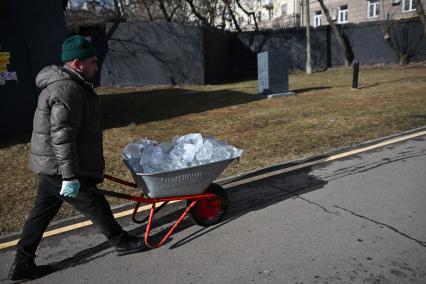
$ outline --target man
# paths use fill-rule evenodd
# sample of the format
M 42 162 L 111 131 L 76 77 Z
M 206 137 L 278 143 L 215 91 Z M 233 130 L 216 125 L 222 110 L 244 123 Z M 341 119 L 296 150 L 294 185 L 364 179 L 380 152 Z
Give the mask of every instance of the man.
M 69 38 L 63 43 L 61 58 L 65 65 L 61 67 L 52 65 L 45 68 L 39 73 L 36 79 L 37 86 L 42 89 L 35 112 L 29 160 L 29 166 L 32 171 L 39 175 L 38 194 L 34 205 L 24 226 L 17 248 L 16 257 L 9 274 L 11 280 L 27 279 L 37 277 L 40 272 L 39 267 L 35 265 L 34 260 L 36 250 L 42 238 L 43 233 L 60 208 L 64 200 L 90 219 L 115 247 L 119 255 L 127 254 L 144 250 L 144 243 L 142 238 L 129 236 L 114 219 L 109 205 L 104 196 L 96 192 L 96 185 L 103 180 L 104 170 L 104 162 L 102 140 L 102 126 L 101 111 L 98 97 L 93 88 L 92 82 L 96 79 L 98 70 L 95 51 L 90 42 L 80 36 L 76 35 Z

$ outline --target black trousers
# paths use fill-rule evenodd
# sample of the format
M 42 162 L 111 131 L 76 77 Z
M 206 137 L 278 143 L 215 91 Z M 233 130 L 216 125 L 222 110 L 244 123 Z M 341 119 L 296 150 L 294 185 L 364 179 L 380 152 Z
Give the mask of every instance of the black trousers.
M 96 184 L 81 180 L 81 187 L 79 193 L 76 198 L 65 197 L 60 195 L 62 180 L 60 176 L 55 176 L 39 175 L 38 192 L 34 207 L 32 209 L 24 225 L 20 240 L 17 245 L 16 261 L 30 262 L 34 261 L 35 253 L 40 242 L 43 234 L 51 220 L 55 217 L 61 206 L 64 201 L 68 203 L 83 214 L 95 224 L 113 245 L 117 245 L 126 235 L 126 234 L 114 218 L 108 202 L 102 194 L 96 193 Z

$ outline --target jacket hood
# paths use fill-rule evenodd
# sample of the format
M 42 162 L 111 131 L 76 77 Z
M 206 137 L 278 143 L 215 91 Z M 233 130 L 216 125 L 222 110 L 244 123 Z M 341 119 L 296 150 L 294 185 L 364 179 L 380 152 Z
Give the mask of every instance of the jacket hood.
M 84 83 L 90 84 L 84 80 L 80 75 L 66 66 L 62 67 L 54 65 L 52 65 L 44 68 L 40 71 L 36 78 L 36 86 L 41 89 L 45 88 L 49 85 L 57 81 L 64 80 L 71 80 L 80 81 Z

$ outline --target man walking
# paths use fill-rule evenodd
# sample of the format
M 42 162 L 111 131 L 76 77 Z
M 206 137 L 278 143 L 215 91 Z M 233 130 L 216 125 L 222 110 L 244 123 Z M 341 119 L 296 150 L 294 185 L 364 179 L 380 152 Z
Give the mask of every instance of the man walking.
M 96 79 L 98 71 L 96 53 L 91 43 L 81 36 L 76 35 L 69 38 L 63 43 L 61 58 L 65 65 L 61 67 L 52 65 L 41 70 L 36 79 L 37 86 L 42 89 L 34 117 L 29 163 L 30 170 L 39 175 L 38 191 L 37 198 L 22 231 L 21 238 L 18 244 L 15 259 L 9 274 L 10 280 L 29 279 L 37 277 L 40 271 L 34 262 L 36 250 L 49 223 L 59 210 L 64 200 L 91 220 L 115 247 L 119 255 L 137 252 L 144 250 L 144 243 L 142 238 L 130 236 L 124 231 L 114 218 L 109 205 L 105 197 L 97 192 L 96 185 L 103 181 L 104 169 L 104 163 L 102 139 L 102 124 L 101 111 L 98 97 L 94 90 L 92 83 Z

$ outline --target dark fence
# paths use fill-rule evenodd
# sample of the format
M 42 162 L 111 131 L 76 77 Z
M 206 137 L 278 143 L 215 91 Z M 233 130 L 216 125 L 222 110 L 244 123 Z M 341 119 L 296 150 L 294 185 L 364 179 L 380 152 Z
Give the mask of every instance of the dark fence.
M 338 26 L 346 41 L 351 48 L 354 58 L 364 64 L 393 63 L 399 63 L 399 56 L 405 56 L 408 62 L 426 60 L 426 42 L 421 23 L 416 19 L 396 22 L 378 22 L 359 24 L 350 24 Z M 256 74 L 257 68 L 257 53 L 265 51 L 286 50 L 290 53 L 290 70 L 304 69 L 306 64 L 306 48 L 305 27 L 259 32 L 248 32 L 235 35 L 236 41 L 233 47 L 237 62 L 238 72 Z M 342 52 L 330 27 L 325 26 L 312 29 L 311 34 L 312 63 L 314 69 L 322 69 L 343 64 Z M 385 40 L 386 26 L 389 26 L 389 38 Z
M 100 84 L 106 86 L 131 86 L 165 84 L 213 84 L 225 82 L 243 76 L 255 76 L 257 71 L 257 53 L 265 51 L 286 50 L 290 55 L 289 70 L 301 70 L 305 68 L 306 52 L 305 28 L 294 28 L 268 31 L 235 33 L 226 32 L 216 29 L 170 23 L 126 23 L 110 24 L 80 30 L 80 34 L 90 37 L 98 49 L 101 66 Z M 363 64 L 398 63 L 402 55 L 409 62 L 426 60 L 426 41 L 420 22 L 416 19 L 395 22 L 376 22 L 360 24 L 350 24 L 338 26 L 339 30 L 352 51 L 353 57 Z M 311 29 L 312 62 L 314 70 L 320 70 L 343 64 L 342 52 L 330 27 L 325 26 Z M 385 39 L 387 25 L 390 38 Z
M 201 27 L 188 25 L 181 25 L 174 23 L 146 23 L 142 24 L 134 23 L 109 23 L 100 27 L 83 29 L 80 34 L 91 37 L 93 43 L 98 51 L 98 56 L 100 64 L 100 84 L 104 86 L 131 86 L 154 85 L 199 84 L 204 84 L 204 70 L 203 31 Z

